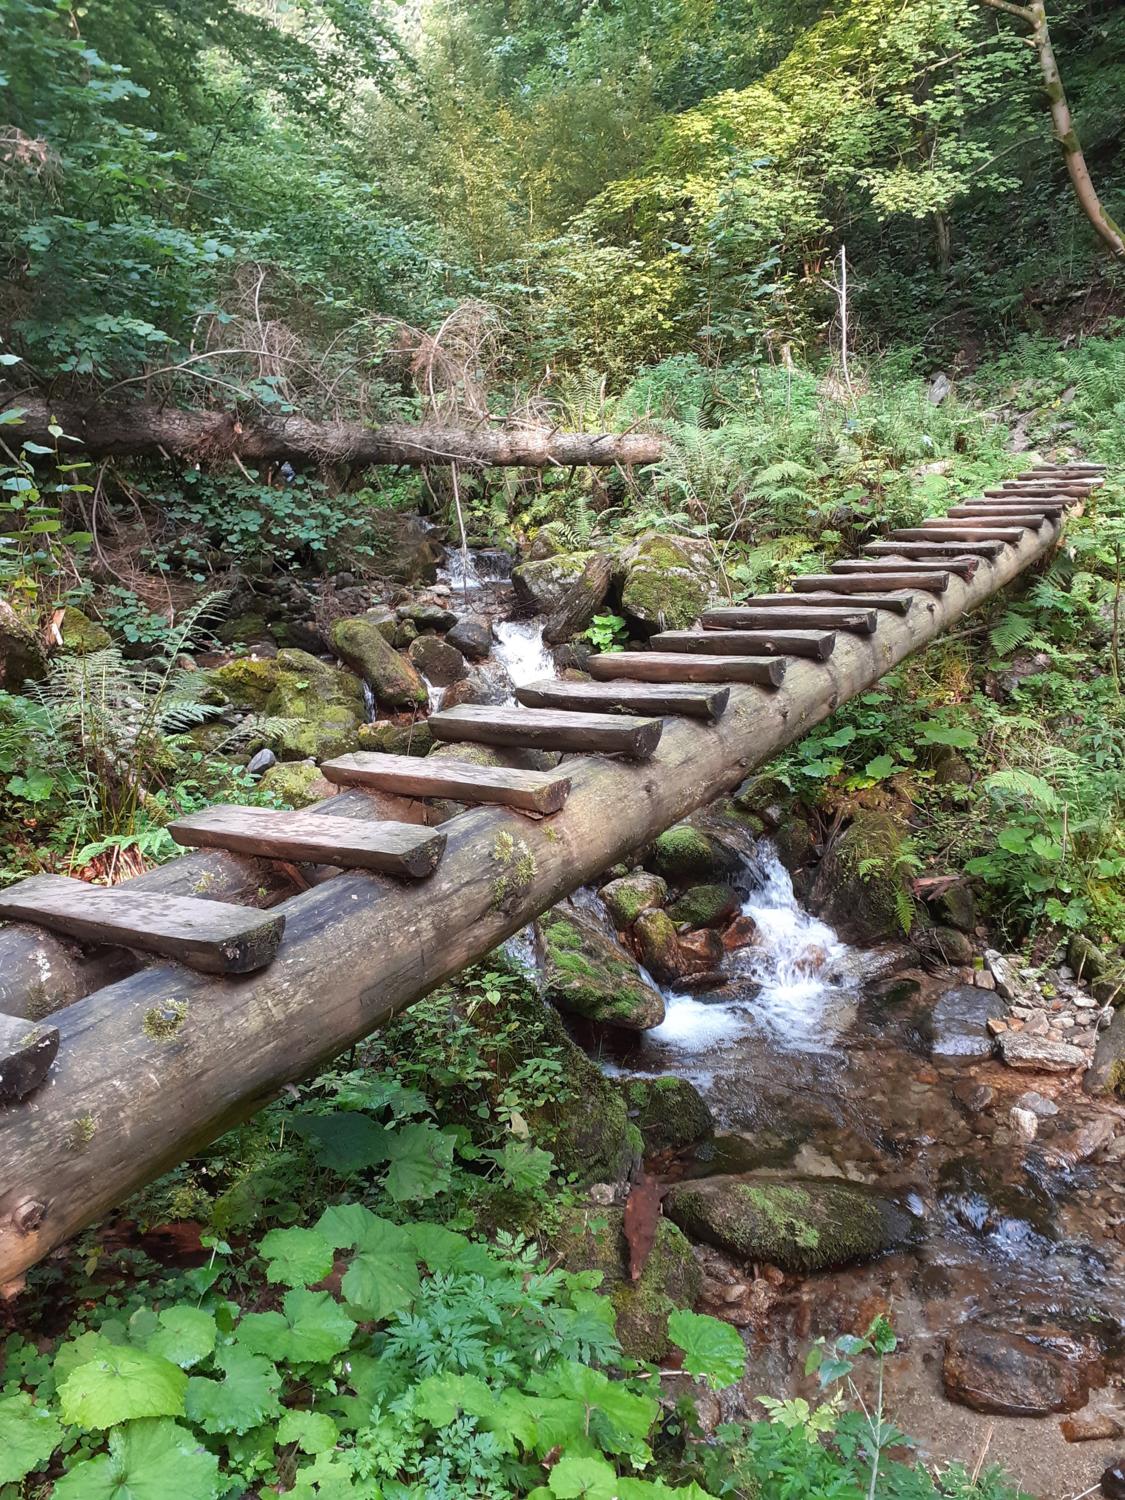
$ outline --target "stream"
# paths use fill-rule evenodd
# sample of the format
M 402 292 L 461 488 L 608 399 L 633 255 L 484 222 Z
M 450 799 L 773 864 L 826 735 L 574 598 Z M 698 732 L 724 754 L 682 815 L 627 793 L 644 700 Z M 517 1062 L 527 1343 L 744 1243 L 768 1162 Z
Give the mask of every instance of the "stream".
M 951 972 L 897 971 L 887 952 L 854 950 L 801 905 L 774 848 L 766 840 L 744 853 L 743 911 L 757 926 L 758 943 L 727 955 L 725 985 L 703 995 L 664 989 L 666 1020 L 648 1033 L 601 1032 L 594 1045 L 605 1071 L 625 1075 L 675 1074 L 694 1082 L 716 1115 L 716 1140 L 651 1167 L 667 1180 L 722 1172 L 840 1177 L 872 1185 L 901 1204 L 917 1227 L 912 1244 L 865 1264 L 803 1277 L 753 1279 L 750 1268 L 723 1266 L 717 1252 L 701 1251 L 712 1295 L 726 1281 L 749 1283 L 743 1313 L 725 1313 L 744 1333 L 749 1352 L 748 1376 L 722 1399 L 724 1415 L 744 1414 L 760 1391 L 817 1396 L 801 1373 L 808 1348 L 817 1337 L 863 1332 L 877 1314 L 889 1314 L 901 1337 L 888 1369 L 888 1409 L 897 1425 L 917 1438 L 922 1455 L 932 1462 L 999 1463 L 1041 1500 L 1078 1496 L 1096 1482 L 1125 1439 L 1067 1443 L 1057 1417 L 988 1416 L 946 1398 L 941 1382 L 946 1338 L 975 1323 L 1031 1343 L 1090 1376 L 1091 1398 L 1079 1416 L 1125 1419 L 1120 1391 L 1125 1322 L 1125 1137 L 1098 1164 L 1069 1160 L 1067 1144 L 1123 1110 L 1085 1097 L 1068 1078 L 1015 1070 L 994 1059 L 953 1059 L 933 1053 L 935 1000 L 962 980 Z M 538 620 L 494 624 L 494 656 L 513 685 L 558 674 Z M 1029 1146 L 1008 1121 L 1012 1105 L 1030 1091 L 1041 1100 L 1040 1132 Z M 526 965 L 536 962 L 531 930 L 511 940 L 508 951 Z M 593 889 L 574 896 L 575 903 L 605 915 Z

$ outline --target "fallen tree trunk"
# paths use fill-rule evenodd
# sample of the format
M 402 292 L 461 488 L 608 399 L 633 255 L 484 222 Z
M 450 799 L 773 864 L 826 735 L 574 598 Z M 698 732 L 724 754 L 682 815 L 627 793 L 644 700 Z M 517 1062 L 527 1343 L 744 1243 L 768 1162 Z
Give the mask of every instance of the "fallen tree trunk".
M 285 901 L 286 934 L 276 961 L 256 974 L 220 980 L 167 965 L 151 966 L 56 1013 L 61 1045 L 49 1082 L 26 1102 L 0 1112 L 0 1284 L 13 1282 L 29 1265 L 140 1186 L 260 1107 L 286 1082 L 302 1078 L 491 949 L 568 894 L 696 808 L 733 788 L 743 777 L 983 601 L 1054 546 L 1061 528 L 1056 523 L 1024 538 L 967 583 L 954 576 L 945 593 L 918 601 L 908 616 L 883 615 L 876 635 L 840 637 L 829 661 L 794 660 L 777 692 L 733 684 L 727 712 L 712 726 L 682 718 L 669 720 L 654 757 L 642 764 L 588 757 L 566 765 L 573 787 L 563 810 L 538 822 L 501 807 L 478 808 L 447 821 L 448 849 L 422 891 L 371 874 L 347 873 Z M 146 1017 L 175 1014 L 175 1026 L 153 1026 Z
M 210 464 L 236 460 L 251 464 L 282 462 L 325 464 L 340 463 L 352 466 L 458 464 L 480 467 L 514 466 L 535 468 L 648 464 L 660 459 L 664 445 L 659 435 L 639 433 L 573 433 L 540 428 L 459 429 L 392 424 L 375 428 L 340 422 L 316 422 L 293 414 L 272 416 L 260 412 L 244 417 L 229 411 L 191 410 L 134 403 L 120 405 L 47 400 L 39 396 L 0 392 L 0 410 L 21 410 L 20 422 L 6 428 L 9 441 L 31 441 L 55 451 L 56 439 L 49 428 L 59 425 L 65 434 L 56 441 L 60 452 L 82 451 L 94 456 L 167 457 Z

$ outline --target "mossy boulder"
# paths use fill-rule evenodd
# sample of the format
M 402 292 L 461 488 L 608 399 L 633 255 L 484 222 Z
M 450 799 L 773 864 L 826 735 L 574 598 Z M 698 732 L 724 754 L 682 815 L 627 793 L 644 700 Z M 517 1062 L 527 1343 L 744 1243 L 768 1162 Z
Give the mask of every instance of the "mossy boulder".
M 264 772 L 259 783 L 260 788 L 276 797 L 290 807 L 297 809 L 308 807 L 331 795 L 334 789 L 321 775 L 314 761 L 278 762 Z
M 387 641 L 380 623 L 376 618 L 363 615 L 337 620 L 331 628 L 332 646 L 342 660 L 370 685 L 379 707 L 406 708 L 428 705 L 428 690 L 415 666 Z
M 556 907 L 545 916 L 541 927 L 545 957 L 544 993 L 547 999 L 563 1010 L 596 1022 L 642 1031 L 661 1024 L 666 1010 L 660 993 L 643 979 L 635 962 L 595 921 L 576 911 Z
M 691 887 L 682 894 L 668 909 L 668 914 L 672 921 L 679 926 L 686 925 L 692 929 L 721 926 L 740 909 L 743 900 L 733 886 L 723 883 L 710 883 Z
M 626 1354 L 638 1360 L 658 1362 L 669 1353 L 667 1327 L 669 1314 L 680 1308 L 691 1307 L 700 1294 L 703 1279 L 689 1243 L 680 1230 L 667 1219 L 659 1219 L 652 1248 L 636 1283 L 628 1275 L 628 1246 L 624 1232 L 624 1211 L 617 1207 L 599 1207 L 572 1211 L 552 1237 L 551 1248 L 569 1271 L 597 1270 L 602 1273 L 601 1293 L 609 1296 L 615 1309 L 617 1335 Z
M 906 833 L 901 823 L 887 812 L 860 811 L 849 826 L 832 840 L 816 872 L 810 899 L 812 909 L 835 929 L 843 941 L 858 945 L 868 945 L 903 936 L 903 916 L 911 911 L 913 903 L 908 867 L 903 858 L 906 851 Z
M 654 628 L 679 629 L 691 626 L 711 601 L 720 594 L 720 575 L 707 548 L 691 539 L 670 537 L 660 533 L 651 533 L 642 537 L 622 554 L 624 573 L 621 598 L 622 612 L 630 619 Z
M 651 908 L 640 913 L 633 926 L 633 938 L 640 961 L 658 983 L 669 984 L 681 976 L 682 966 L 676 927 L 668 913 L 658 908 Z
M 656 872 L 671 883 L 709 881 L 733 871 L 738 861 L 730 850 L 686 821 L 668 829 L 654 841 L 646 861 Z
M 816 1177 L 783 1179 L 719 1176 L 676 1185 L 665 1199 L 665 1212 L 690 1238 L 710 1244 L 745 1261 L 768 1262 L 787 1272 L 801 1273 L 829 1269 L 875 1255 L 901 1242 L 908 1234 L 909 1220 L 893 1203 L 861 1185 L 839 1179 Z
M 246 611 L 223 621 L 215 631 L 216 638 L 225 645 L 266 641 L 270 634 L 268 621 L 264 613 L 257 611 Z
M 409 620 L 421 631 L 435 631 L 442 632 L 450 630 L 457 622 L 457 615 L 445 606 L 436 603 L 419 602 L 400 606 L 397 611 L 397 615 L 400 620 Z
M 46 671 L 46 660 L 42 645 L 33 630 L 6 601 L 0 598 L 0 688 L 12 693 L 17 692 L 26 682 L 41 680 Z
M 1125 1008 L 1117 1010 L 1108 1028 L 1103 1032 L 1098 1040 L 1092 1065 L 1085 1074 L 1083 1085 L 1086 1092 L 1095 1095 L 1112 1095 L 1125 1100 Z
M 429 754 L 435 743 L 434 738 L 426 720 L 419 718 L 412 722 L 400 723 L 393 720 L 380 720 L 359 725 L 358 738 L 360 748 L 366 751 L 375 751 L 389 754 L 423 756 Z
M 264 712 L 268 701 L 276 688 L 281 669 L 277 657 L 260 658 L 251 656 L 237 659 L 208 672 L 208 682 L 218 693 L 220 700 L 258 712 Z
M 372 552 L 371 569 L 384 578 L 407 584 L 434 582 L 445 553 L 440 530 L 420 516 L 405 514 L 399 511 L 372 507 L 365 524 L 364 540 Z
M 84 656 L 105 649 L 113 644 L 111 635 L 103 626 L 92 620 L 82 611 L 74 607 L 68 607 L 64 610 L 58 627 L 63 650 L 71 655 Z
M 644 909 L 661 907 L 666 903 L 668 891 L 667 884 L 661 877 L 639 868 L 604 885 L 598 893 L 618 931 L 627 930 Z
M 1067 954 L 1067 961 L 1077 976 L 1088 984 L 1104 976 L 1110 971 L 1112 964 L 1110 957 L 1101 947 L 1085 934 L 1075 933 L 1068 939 Z
M 710 1108 L 694 1085 L 687 1080 L 669 1074 L 654 1078 L 624 1079 L 620 1084 L 630 1118 L 640 1131 L 647 1152 L 686 1148 L 713 1137 L 715 1124 Z
M 536 561 L 523 562 L 512 571 L 512 582 L 517 600 L 527 611 L 547 617 L 543 636 L 549 643 L 558 644 L 586 628 L 606 600 L 612 577 L 612 562 L 607 556 L 591 551 L 568 552 Z
M 410 644 L 409 653 L 410 663 L 436 687 L 447 687 L 466 676 L 467 668 L 463 654 L 453 646 L 433 635 L 422 635 Z
M 277 673 L 275 684 L 265 704 L 266 716 L 289 722 L 270 736 L 270 746 L 282 760 L 326 759 L 358 749 L 358 731 L 365 718 L 362 684 L 353 673 L 323 661 L 302 650 L 286 649 L 275 658 Z

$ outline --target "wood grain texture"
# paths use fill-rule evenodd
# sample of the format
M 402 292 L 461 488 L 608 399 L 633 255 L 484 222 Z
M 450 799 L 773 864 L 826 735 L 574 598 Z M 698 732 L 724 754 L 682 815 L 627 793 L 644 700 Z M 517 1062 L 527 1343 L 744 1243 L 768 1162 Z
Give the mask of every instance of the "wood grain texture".
M 124 886 L 104 889 L 67 877 L 50 875 L 34 877 L 0 891 L 0 916 L 45 926 L 81 940 L 117 944 L 170 958 L 209 974 L 243 974 L 268 964 L 277 952 L 284 927 L 284 917 L 218 902 L 137 891 Z
M 59 1034 L 57 1027 L 0 1014 L 0 1105 L 12 1103 L 24 1098 L 45 1080 L 58 1050 Z
M 625 677 L 647 682 L 683 682 L 753 684 L 775 688 L 781 685 L 787 665 L 784 659 L 713 655 L 696 656 L 682 653 L 640 652 L 620 652 L 591 657 L 587 669 L 595 679 L 604 681 Z
M 948 572 L 904 568 L 893 572 L 881 573 L 875 569 L 852 575 L 835 574 L 819 575 L 804 575 L 794 579 L 793 588 L 801 593 L 828 590 L 840 593 L 875 594 L 882 588 L 888 591 L 907 590 L 919 590 L 932 593 L 945 593 L 950 578 Z
M 860 635 L 871 635 L 877 627 L 877 616 L 874 611 L 852 608 L 844 609 L 804 602 L 792 595 L 772 596 L 781 601 L 756 607 L 756 603 L 743 607 L 725 607 L 704 611 L 700 624 L 706 630 L 762 630 L 771 631 L 782 629 L 837 631 Z
M 980 501 L 976 502 L 967 502 L 951 508 L 944 519 L 950 520 L 969 519 L 996 519 L 1002 522 L 1009 516 L 1030 515 L 1055 519 L 1061 516 L 1066 508 L 1064 504 L 1047 501 L 1033 503 L 1026 501 L 1001 502 Z
M 865 543 L 863 552 L 881 556 L 893 554 L 905 557 L 940 560 L 946 558 L 972 557 L 980 559 L 991 560 L 998 556 L 1004 544 L 996 541 L 971 542 L 903 541 L 895 542 L 882 540 Z
M 217 848 L 270 859 L 328 864 L 343 868 L 361 868 L 411 878 L 430 876 L 436 867 L 445 845 L 445 835 L 419 825 L 377 821 L 354 822 L 309 811 L 287 811 L 219 804 L 168 824 L 169 833 L 184 846 Z
M 818 661 L 828 660 L 835 646 L 835 632 L 809 629 L 787 630 L 708 629 L 661 632 L 650 639 L 652 650 L 723 655 L 792 655 Z
M 635 759 L 649 759 L 656 749 L 663 727 L 660 719 L 522 708 L 517 709 L 462 705 L 429 717 L 428 724 L 436 738 L 446 741 L 462 741 L 529 748 L 625 755 Z
M 433 756 L 424 758 L 359 751 L 321 764 L 321 774 L 333 784 L 368 787 L 409 797 L 450 799 L 464 803 L 494 803 L 544 815 L 556 812 L 563 806 L 570 788 L 569 776 L 560 772 L 544 772 L 480 766 Z
M 920 597 L 909 591 L 883 593 L 844 595 L 829 589 L 820 589 L 801 594 L 791 593 L 759 595 L 748 601 L 746 606 L 756 609 L 788 609 L 795 603 L 816 608 L 838 608 L 859 609 L 875 615 L 878 622 L 879 611 L 906 616 Z
M 839 560 L 830 564 L 833 574 L 852 575 L 875 569 L 880 573 L 897 571 L 914 566 L 922 567 L 926 559 L 899 552 L 894 558 L 879 556 Z M 969 581 L 974 576 L 982 560 L 966 554 L 956 553 L 952 556 L 939 554 L 940 567 Z M 893 550 L 894 544 L 888 544 Z
M 723 713 L 729 700 L 729 688 L 678 683 L 660 684 L 627 680 L 578 682 L 549 680 L 517 687 L 515 695 L 519 703 L 535 708 L 670 715 L 675 714 L 713 721 Z
M 900 529 L 889 534 L 888 540 L 942 540 L 946 541 L 997 540 L 1009 543 L 1017 543 L 1024 531 L 1040 529 L 1006 525 L 999 521 L 994 524 L 984 521 L 925 522 L 921 527 Z

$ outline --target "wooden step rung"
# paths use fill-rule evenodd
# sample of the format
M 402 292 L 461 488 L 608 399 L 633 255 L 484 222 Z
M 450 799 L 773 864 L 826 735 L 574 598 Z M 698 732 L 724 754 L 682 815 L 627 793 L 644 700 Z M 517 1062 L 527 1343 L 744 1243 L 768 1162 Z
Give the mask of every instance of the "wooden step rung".
M 869 558 L 841 560 L 831 565 L 833 572 L 850 573 L 873 567 L 882 570 L 900 568 L 905 565 L 922 565 L 929 561 L 938 561 L 942 568 L 968 581 L 972 580 L 979 568 L 982 559 L 956 551 L 952 554 L 938 554 L 929 558 L 923 555 L 900 551 L 896 553 L 896 547 L 903 548 L 911 547 L 910 543 L 885 543 L 890 555 L 877 555 Z M 874 550 L 878 544 L 873 544 L 864 551 Z M 924 544 L 919 544 L 927 551 Z
M 263 967 L 275 956 L 284 928 L 284 916 L 216 901 L 136 890 L 131 881 L 116 887 L 97 887 L 69 877 L 46 875 L 27 879 L 0 892 L 0 917 L 31 923 L 82 941 L 135 949 L 169 958 L 206 973 L 242 974 Z
M 1021 482 L 1004 487 L 984 489 L 984 498 L 1001 500 L 1016 498 L 1036 499 L 1085 498 L 1090 492 L 1092 486 L 1084 482 L 1080 484 L 1062 482 L 1041 484 L 1032 484 Z
M 729 687 L 682 683 L 649 683 L 626 679 L 579 682 L 549 679 L 515 688 L 515 696 L 520 703 L 533 708 L 576 710 L 594 713 L 634 713 L 684 716 L 714 721 L 726 710 L 730 694 Z
M 437 739 L 550 750 L 622 754 L 640 761 L 651 757 L 660 741 L 663 725 L 661 719 L 621 715 L 468 705 L 461 705 L 431 716 L 426 723 Z
M 946 558 L 973 557 L 992 561 L 1002 553 L 1004 544 L 997 541 L 959 542 L 877 540 L 865 544 L 862 550 L 886 557 L 892 553 L 909 558 L 940 560 Z
M 987 526 L 994 523 L 1003 527 L 1017 527 L 1038 530 L 1048 521 L 1054 521 L 1057 517 L 1048 514 L 1037 507 L 1031 506 L 1014 511 L 1005 509 L 984 515 L 965 516 L 952 514 L 943 519 L 944 524 L 955 526 Z
M 701 618 L 701 626 L 707 630 L 741 630 L 810 629 L 830 632 L 837 631 L 860 635 L 871 635 L 877 627 L 877 616 L 873 610 L 825 607 L 805 602 L 792 595 L 772 596 L 773 603 L 752 601 L 745 606 L 717 608 L 705 611 Z
M 794 579 L 793 588 L 801 592 L 813 592 L 826 589 L 846 593 L 867 593 L 884 589 L 891 591 L 907 589 L 935 593 L 944 593 L 948 587 L 949 573 L 938 570 L 904 569 L 882 573 L 875 569 L 855 574 L 802 575 Z
M 1071 477 L 1077 479 L 1089 479 L 1102 480 L 1106 471 L 1106 465 L 1091 465 L 1059 466 L 1045 466 L 1014 476 L 1017 481 L 1033 481 L 1047 479 Z
M 572 782 L 563 772 L 545 772 L 485 766 L 430 756 L 424 758 L 375 752 L 355 752 L 321 764 L 320 773 L 333 784 L 362 787 L 414 798 L 442 798 L 464 803 L 493 803 L 544 815 L 555 813 L 565 804 Z
M 1063 502 L 1037 501 L 1033 503 L 1016 501 L 1008 502 L 969 501 L 951 508 L 944 519 L 951 520 L 968 520 L 995 519 L 1007 525 L 1008 518 L 1029 515 L 1041 518 L 1059 519 L 1067 509 Z
M 856 609 L 877 615 L 881 611 L 903 616 L 909 613 L 915 602 L 915 595 L 909 591 L 887 594 L 879 592 L 864 595 L 859 593 L 844 595 L 830 589 L 823 589 L 817 592 L 772 594 L 756 596 L 747 602 L 747 608 L 786 610 L 792 607 L 794 603 L 820 609 Z
M 891 532 L 887 540 L 952 541 L 995 540 L 1009 543 L 1019 543 L 1029 528 L 1017 526 L 1007 526 L 1000 523 L 993 525 L 983 521 L 979 524 L 968 522 L 956 522 L 943 524 L 935 521 L 912 528 L 905 528 Z
M 649 644 L 654 651 L 725 655 L 790 655 L 824 662 L 833 652 L 836 639 L 835 633 L 818 630 L 721 630 L 707 628 L 700 630 L 667 631 L 653 636 Z
M 38 1088 L 46 1078 L 59 1048 L 59 1032 L 57 1027 L 23 1018 L 0 1014 L 0 1105 L 17 1102 Z
M 309 862 L 349 869 L 362 869 L 418 879 L 433 874 L 445 849 L 446 834 L 418 824 L 347 819 L 312 811 L 281 811 L 265 808 L 219 804 L 170 823 L 169 832 L 177 842 L 189 847 L 217 848 L 240 854 L 292 862 Z
M 777 688 L 785 677 L 786 663 L 783 658 L 685 654 L 643 651 L 604 654 L 590 658 L 586 667 L 594 678 L 602 682 L 623 677 L 645 682 L 741 683 Z

